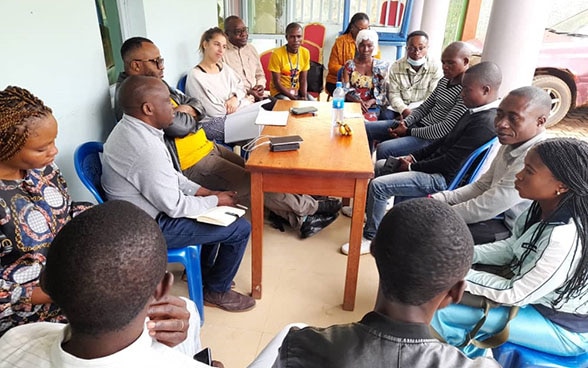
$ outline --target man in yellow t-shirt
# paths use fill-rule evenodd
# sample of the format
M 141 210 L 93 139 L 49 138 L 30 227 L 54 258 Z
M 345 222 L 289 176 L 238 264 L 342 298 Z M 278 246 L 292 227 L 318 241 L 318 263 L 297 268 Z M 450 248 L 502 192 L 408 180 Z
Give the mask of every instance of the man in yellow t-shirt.
M 286 36 L 287 44 L 274 50 L 271 55 L 268 68 L 271 73 L 270 91 L 270 95 L 279 99 L 300 100 L 307 100 L 309 96 L 307 93 L 307 73 L 310 68 L 310 52 L 305 48 L 300 46 L 302 41 L 303 30 L 301 25 L 297 23 L 290 23 L 286 28 Z

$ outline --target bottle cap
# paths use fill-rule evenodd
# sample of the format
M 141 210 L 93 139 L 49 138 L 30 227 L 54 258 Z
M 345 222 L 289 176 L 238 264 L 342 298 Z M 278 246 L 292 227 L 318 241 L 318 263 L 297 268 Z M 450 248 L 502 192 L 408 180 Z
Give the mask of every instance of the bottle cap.
M 336 84 L 336 88 L 337 88 L 341 87 L 342 89 L 342 82 L 341 81 L 337 81 Z

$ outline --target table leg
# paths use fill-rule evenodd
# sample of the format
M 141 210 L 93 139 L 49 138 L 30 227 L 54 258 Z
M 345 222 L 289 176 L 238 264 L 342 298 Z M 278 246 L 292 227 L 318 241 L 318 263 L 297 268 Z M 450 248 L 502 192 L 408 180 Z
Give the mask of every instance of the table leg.
M 350 244 L 348 258 L 344 293 L 343 310 L 354 311 L 358 275 L 361 241 L 364 215 L 368 181 L 367 179 L 356 179 L 355 186 L 350 235 Z
M 261 299 L 262 291 L 262 261 L 264 213 L 263 180 L 263 174 L 255 172 L 251 174 L 251 215 L 252 231 L 251 235 L 252 287 L 252 297 L 256 299 Z

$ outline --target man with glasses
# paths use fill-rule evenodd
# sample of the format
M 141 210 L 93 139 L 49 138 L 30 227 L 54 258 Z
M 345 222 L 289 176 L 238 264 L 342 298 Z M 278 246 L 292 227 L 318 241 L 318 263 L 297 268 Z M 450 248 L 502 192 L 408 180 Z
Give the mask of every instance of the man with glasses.
M 412 108 L 416 107 L 430 95 L 443 75 L 440 63 L 427 57 L 429 37 L 424 31 L 417 30 L 409 34 L 407 39 L 406 56 L 394 62 L 391 67 L 389 73 L 389 86 L 388 99 L 393 110 L 405 118 L 412 112 Z
M 259 55 L 254 46 L 248 43 L 248 29 L 240 17 L 232 15 L 226 18 L 224 22 L 224 29 L 228 37 L 227 49 L 223 57 L 223 62 L 230 66 L 240 77 L 248 93 L 254 97 L 256 101 L 263 100 L 266 81 L 265 75 L 260 60 Z

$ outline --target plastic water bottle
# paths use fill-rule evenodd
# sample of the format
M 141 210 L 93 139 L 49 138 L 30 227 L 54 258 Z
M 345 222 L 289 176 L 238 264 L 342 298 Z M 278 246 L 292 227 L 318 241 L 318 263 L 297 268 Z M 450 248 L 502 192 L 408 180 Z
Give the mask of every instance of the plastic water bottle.
M 337 122 L 343 123 L 344 119 L 344 110 L 345 92 L 342 86 L 342 82 L 338 81 L 340 82 L 336 82 L 336 87 L 333 93 L 332 98 L 332 106 L 333 110 L 332 115 L 332 124 L 334 127 L 337 126 Z

